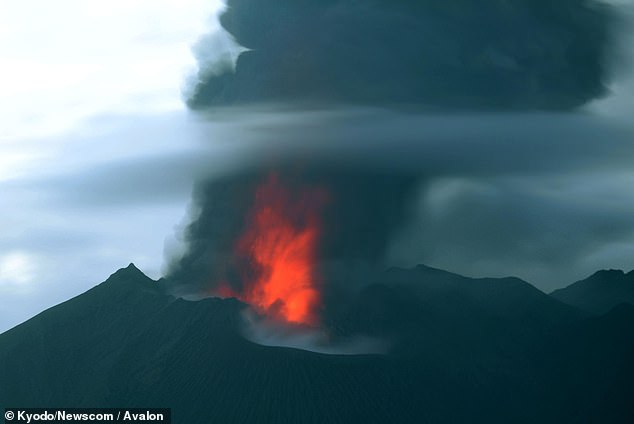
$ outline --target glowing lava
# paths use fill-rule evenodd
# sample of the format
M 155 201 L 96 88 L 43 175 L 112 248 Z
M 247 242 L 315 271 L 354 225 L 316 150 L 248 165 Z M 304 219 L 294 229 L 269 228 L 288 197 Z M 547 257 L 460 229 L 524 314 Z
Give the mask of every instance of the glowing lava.
M 253 207 L 248 217 L 247 227 L 237 243 L 236 248 L 237 254 L 248 261 L 248 271 L 242 270 L 243 287 L 237 297 L 250 304 L 262 312 L 289 322 L 313 325 L 317 323 L 321 300 L 315 266 L 321 228 L 319 216 L 325 201 L 325 196 L 322 190 L 312 188 L 293 191 L 283 186 L 276 174 L 271 174 L 263 185 L 257 189 Z

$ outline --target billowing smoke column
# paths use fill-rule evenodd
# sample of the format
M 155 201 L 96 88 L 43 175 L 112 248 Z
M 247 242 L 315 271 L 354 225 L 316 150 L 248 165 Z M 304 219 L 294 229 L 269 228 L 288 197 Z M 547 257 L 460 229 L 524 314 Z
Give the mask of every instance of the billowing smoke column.
M 212 72 L 205 66 L 188 104 L 195 108 L 217 105 L 263 101 L 302 101 L 381 104 L 393 102 L 455 108 L 564 109 L 578 106 L 605 93 L 605 83 L 607 79 L 606 58 L 610 53 L 612 12 L 605 3 L 592 0 L 485 0 L 476 2 L 467 0 L 228 0 L 226 10 L 221 17 L 222 26 L 247 50 L 239 56 L 234 71 Z
M 215 68 L 203 57 L 198 80 L 187 103 L 194 109 L 233 104 L 268 102 L 298 105 L 360 105 L 385 106 L 404 105 L 446 110 L 573 109 L 604 94 L 607 75 L 605 58 L 610 52 L 612 12 L 606 4 L 590 0 L 489 0 L 478 2 L 459 0 L 229 0 L 220 23 L 247 50 L 241 53 L 234 67 Z M 347 159 L 339 158 L 331 142 L 328 155 L 304 155 L 300 160 L 289 155 L 250 161 L 248 166 L 197 185 L 194 202 L 199 212 L 185 231 L 187 248 L 183 256 L 173 263 L 165 281 L 177 295 L 233 295 L 252 305 L 258 312 L 289 322 L 310 325 L 329 324 L 355 292 L 371 282 L 376 269 L 383 269 L 385 252 L 396 231 L 407 222 L 416 189 L 425 181 L 426 171 L 444 166 L 424 158 L 429 168 L 411 163 L 425 156 L 425 148 L 442 152 L 446 168 L 469 168 L 473 158 L 458 156 L 435 141 L 425 147 L 413 149 L 426 127 L 424 122 L 407 128 L 385 127 L 379 131 L 382 146 L 395 145 L 385 156 L 403 156 L 410 165 L 407 171 L 379 165 L 384 155 L 364 151 L 376 125 L 344 114 L 345 124 L 330 120 L 331 128 L 319 128 L 321 122 L 301 123 L 318 131 L 277 129 L 272 124 L 260 136 L 262 140 L 294 134 L 280 144 L 305 145 L 308 151 L 319 143 L 319 136 L 342 129 L 337 146 Z M 483 142 L 486 161 L 495 164 L 495 152 Z M 460 129 L 451 127 L 451 138 L 461 138 Z M 410 142 L 397 143 L 402 136 Z
M 250 304 L 259 312 L 294 323 L 316 325 L 337 306 L 333 299 L 343 299 L 368 281 L 360 280 L 358 274 L 383 267 L 382 259 L 393 232 L 406 221 L 413 192 L 417 186 L 417 179 L 411 176 L 354 169 L 344 171 L 335 168 L 279 164 L 273 169 L 267 168 L 251 170 L 200 184 L 195 195 L 200 212 L 186 230 L 188 249 L 184 256 L 174 264 L 166 281 L 177 295 L 205 294 L 236 297 Z

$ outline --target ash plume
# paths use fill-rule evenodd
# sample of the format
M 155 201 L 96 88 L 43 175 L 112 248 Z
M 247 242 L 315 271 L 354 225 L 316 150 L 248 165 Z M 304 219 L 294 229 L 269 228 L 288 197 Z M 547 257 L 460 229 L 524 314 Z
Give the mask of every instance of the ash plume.
M 268 172 L 276 172 L 282 183 L 300 192 L 308 187 L 318 187 L 327 193 L 328 201 L 321 214 L 322 226 L 320 247 L 316 258 L 324 273 L 346 270 L 351 272 L 353 268 L 370 266 L 381 268 L 392 234 L 406 222 L 411 208 L 411 203 L 419 181 L 417 176 L 404 173 L 398 174 L 374 170 L 344 169 L 323 165 L 319 167 L 310 164 L 302 166 L 286 163 L 273 167 L 250 169 L 198 184 L 194 196 L 198 214 L 184 232 L 188 247 L 186 253 L 173 263 L 167 278 L 179 294 L 214 293 L 220 283 L 228 284 L 230 289 L 239 292 L 242 288 L 241 270 L 249 266 L 236 257 L 236 243 L 248 224 L 249 211 L 254 203 L 257 188 L 266 178 Z
M 270 109 L 258 113 L 250 109 L 235 108 L 217 112 L 220 119 L 210 118 L 210 135 L 219 134 L 228 151 L 217 153 L 212 170 L 230 158 L 234 164 L 195 184 L 192 218 L 182 235 L 186 251 L 179 257 L 171 257 L 165 283 L 173 294 L 184 296 L 212 296 L 222 281 L 238 292 L 242 283 L 240 272 L 246 266 L 236 258 L 236 244 L 246 228 L 248 215 L 254 204 L 254 193 L 270 171 L 277 171 L 283 184 L 295 190 L 318 187 L 326 189 L 331 197 L 319 215 L 324 219 L 318 258 L 321 278 L 327 283 L 323 307 L 338 307 L 338 303 L 375 280 L 377 271 L 392 265 L 411 267 L 420 262 L 470 275 L 517 275 L 548 290 L 604 265 L 603 250 L 616 251 L 611 267 L 626 267 L 629 255 L 625 241 L 632 235 L 631 214 L 634 209 L 618 195 L 628 185 L 632 151 L 632 129 L 601 117 L 578 114 L 426 114 L 368 109 L 294 111 Z M 237 161 L 231 150 L 244 153 L 242 161 Z M 581 269 L 572 274 L 570 263 Z M 615 200 L 597 202 L 596 197 Z
M 532 183 L 539 185 L 552 176 L 594 172 L 630 159 L 632 151 L 624 142 L 632 133 L 605 122 L 573 113 L 507 113 L 520 110 L 574 109 L 605 95 L 610 72 L 607 59 L 613 52 L 615 15 L 606 3 L 588 0 L 566 0 L 561 2 L 488 0 L 475 6 L 467 1 L 353 1 L 229 0 L 220 20 L 227 33 L 243 48 L 233 68 L 213 69 L 208 55 L 201 56 L 198 80 L 187 103 L 202 117 L 223 125 L 237 117 L 232 141 L 245 159 L 230 172 L 197 183 L 194 195 L 195 215 L 184 233 L 186 251 L 171 263 L 164 282 L 175 295 L 199 296 L 243 294 L 241 301 L 253 295 L 252 280 L 269 270 L 239 247 L 249 229 L 261 184 L 274 171 L 287 190 L 310 205 L 315 187 L 328 193 L 328 202 L 319 211 L 319 243 L 314 260 L 320 299 L 321 325 L 339 327 L 364 291 L 391 262 L 415 264 L 427 259 L 475 274 L 492 272 L 485 265 L 495 263 L 497 272 L 515 273 L 512 256 L 519 251 L 527 256 L 523 270 L 560 267 L 578 252 L 590 253 L 598 247 L 585 232 L 577 232 L 577 250 L 554 244 L 576 230 L 563 216 L 575 214 L 611 241 L 615 234 L 597 225 L 591 214 L 567 210 L 542 190 L 534 194 L 525 188 Z M 552 227 L 562 234 L 544 241 L 531 230 L 531 218 L 544 204 L 555 211 Z M 518 216 L 508 224 L 503 218 L 490 223 L 479 213 L 495 216 L 498 210 L 501 217 Z M 260 103 L 268 112 L 259 116 L 244 103 Z M 290 216 L 288 224 L 301 234 L 305 223 Z M 563 254 L 549 261 L 544 256 L 550 245 Z M 510 252 L 504 265 L 497 262 L 500 252 Z M 469 238 L 468 249 L 453 248 Z M 280 201 L 277 210 L 295 209 Z M 625 223 L 618 230 L 623 234 L 632 229 Z M 267 312 L 284 306 L 266 304 Z M 617 158 L 611 146 L 624 149 Z M 490 113 L 490 109 L 504 109 L 506 114 Z M 335 334 L 355 333 L 341 327 Z M 371 304 L 375 292 L 364 292 Z
M 613 54 L 615 13 L 606 3 L 592 0 L 516 0 L 512 1 L 490 0 L 475 3 L 468 0 L 363 0 L 228 0 L 226 9 L 220 19 L 223 28 L 242 46 L 248 49 L 239 55 L 235 69 L 209 70 L 207 57 L 200 55 L 198 80 L 192 88 L 188 103 L 194 110 L 210 106 L 267 101 L 373 104 L 406 103 L 446 108 L 571 109 L 606 94 L 606 84 L 610 76 L 607 58 Z

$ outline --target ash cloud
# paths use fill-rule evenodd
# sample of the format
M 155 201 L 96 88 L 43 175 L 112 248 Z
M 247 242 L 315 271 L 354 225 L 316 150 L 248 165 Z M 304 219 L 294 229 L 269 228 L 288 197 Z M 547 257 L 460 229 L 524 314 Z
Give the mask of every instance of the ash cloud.
M 333 274 L 349 273 L 358 267 L 381 267 L 392 234 L 407 221 L 419 181 L 417 175 L 364 169 L 350 166 L 345 169 L 323 163 L 319 166 L 306 159 L 305 163 L 285 161 L 273 166 L 248 167 L 226 176 L 197 184 L 194 196 L 197 216 L 185 231 L 188 249 L 184 256 L 173 262 L 167 279 L 179 294 L 212 293 L 223 283 L 239 293 L 242 288 L 242 276 L 248 264 L 243 263 L 236 253 L 236 243 L 248 224 L 249 213 L 255 200 L 256 188 L 265 181 L 268 173 L 274 172 L 285 187 L 306 192 L 313 188 L 323 189 L 328 199 L 321 215 L 320 247 L 317 262 L 324 279 L 331 279 Z
M 555 289 L 604 267 L 629 269 L 634 237 L 634 205 L 630 200 L 634 133 L 632 128 L 606 118 L 582 114 L 476 114 L 430 115 L 371 109 L 351 109 L 344 111 L 260 111 L 234 109 L 231 118 L 221 116 L 222 135 L 235 133 L 230 128 L 239 128 L 233 141 L 235 149 L 242 152 L 248 145 L 249 157 L 226 173 L 197 183 L 193 203 L 194 217 L 184 233 L 186 253 L 172 261 L 166 277 L 175 294 L 210 294 L 221 279 L 239 286 L 234 246 L 243 230 L 256 186 L 264 181 L 269 170 L 280 171 L 284 184 L 325 187 L 332 195 L 324 214 L 324 237 L 320 254 L 321 274 L 328 284 L 326 299 L 341 299 L 376 280 L 376 272 L 390 265 L 411 266 L 422 263 L 471 276 L 519 276 L 545 290 Z
M 514 1 L 490 0 L 475 3 L 469 0 L 363 0 L 228 0 L 226 9 L 220 19 L 222 26 L 241 45 L 248 49 L 240 54 L 234 69 L 210 69 L 208 55 L 200 55 L 198 79 L 187 101 L 192 108 L 266 101 L 373 104 L 405 103 L 445 108 L 571 109 L 606 94 L 606 84 L 609 78 L 608 59 L 614 52 L 614 36 L 615 13 L 606 3 L 590 0 L 518 0 Z
M 614 15 L 608 4 L 587 0 L 543 1 L 457 1 L 229 0 L 220 23 L 245 48 L 232 69 L 211 68 L 209 57 L 201 58 L 198 82 L 188 102 L 204 118 L 223 126 L 237 150 L 248 152 L 242 163 L 220 176 L 198 182 L 194 195 L 194 217 L 184 233 L 186 249 L 181 257 L 172 259 L 164 284 L 176 295 L 213 295 L 222 284 L 240 292 L 242 272 L 250 267 L 236 258 L 236 243 L 245 228 L 257 187 L 271 170 L 279 174 L 283 183 L 297 188 L 318 186 L 327 189 L 331 200 L 322 217 L 324 223 L 317 267 L 323 282 L 323 323 L 331 326 L 388 265 L 412 266 L 420 262 L 473 276 L 519 275 L 546 289 L 560 286 L 579 276 L 569 269 L 572 263 L 582 272 L 595 265 L 600 248 L 633 241 L 634 228 L 629 219 L 634 207 L 593 207 L 593 199 L 613 183 L 606 181 L 583 194 L 585 202 L 572 202 L 577 190 L 603 171 L 618 176 L 627 171 L 634 156 L 631 127 L 581 113 L 562 113 L 605 95 L 609 71 L 606 58 L 612 54 Z M 561 201 L 553 197 L 548 184 L 563 184 Z M 465 183 L 461 190 L 446 181 Z M 505 113 L 481 112 L 503 108 Z M 602 216 L 615 224 L 603 225 Z M 534 113 L 543 109 L 560 112 Z M 561 183 L 568 177 L 574 184 Z

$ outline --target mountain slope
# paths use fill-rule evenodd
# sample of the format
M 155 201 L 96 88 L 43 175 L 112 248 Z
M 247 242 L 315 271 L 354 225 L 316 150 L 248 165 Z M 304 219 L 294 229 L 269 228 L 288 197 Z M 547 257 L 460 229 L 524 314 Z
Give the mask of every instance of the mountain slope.
M 98 404 L 107 394 L 107 386 L 103 384 L 110 369 L 125 345 L 141 333 L 145 323 L 150 321 L 169 303 L 169 298 L 159 292 L 155 283 L 132 265 L 115 273 L 105 282 L 79 296 L 45 311 L 33 318 L 0 335 L 0 379 L 4 384 L 0 385 L 0 404 L 23 404 L 24 400 L 35 401 L 33 405 L 54 406 L 65 405 L 68 395 L 72 393 L 72 405 L 79 407 Z
M 634 270 L 626 273 L 620 270 L 602 270 L 585 279 L 572 284 L 562 289 L 556 290 L 550 294 L 551 296 L 565 303 L 596 314 L 602 314 L 606 313 L 616 306 L 622 303 L 626 303 L 634 305 Z
M 350 299 L 326 323 L 335 339 L 369 334 L 389 342 L 390 350 L 384 355 L 325 355 L 303 350 L 257 345 L 242 337 L 244 304 L 234 299 L 210 298 L 194 302 L 163 295 L 159 286 L 132 265 L 113 274 L 106 282 L 0 335 L 0 405 L 57 406 L 171 407 L 175 423 L 243 422 L 360 423 L 534 423 L 585 422 L 587 417 L 608 417 L 601 422 L 624 422 L 634 417 L 629 400 L 634 396 L 632 369 L 634 308 L 620 308 L 603 317 L 590 317 L 543 294 L 526 283 L 516 279 L 472 279 L 421 266 L 411 270 L 392 270 L 375 276 L 375 280 Z

